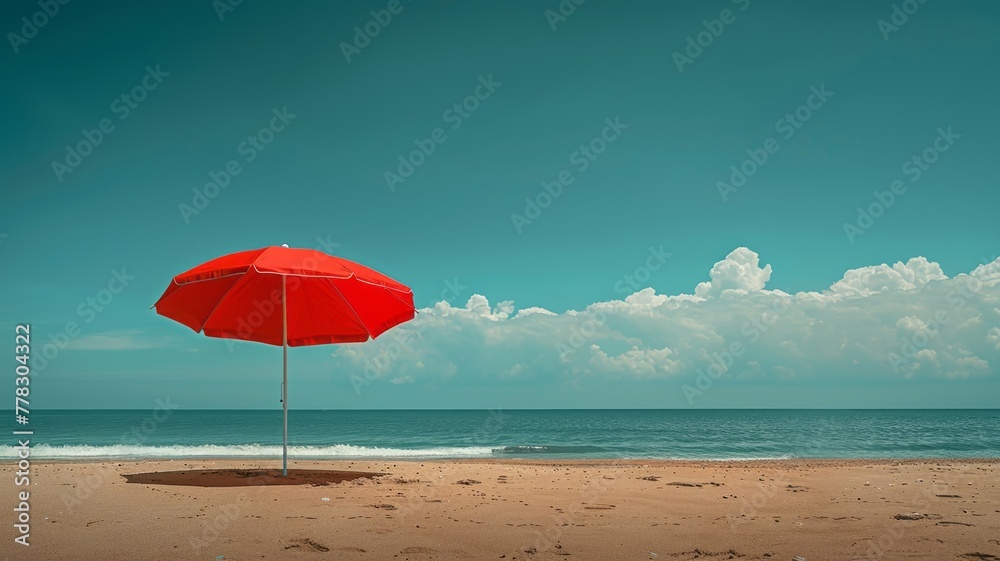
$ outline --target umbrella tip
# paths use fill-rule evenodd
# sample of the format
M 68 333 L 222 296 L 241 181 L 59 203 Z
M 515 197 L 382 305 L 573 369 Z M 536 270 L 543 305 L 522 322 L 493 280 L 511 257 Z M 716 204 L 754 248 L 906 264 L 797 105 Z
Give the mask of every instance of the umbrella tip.
M 281 247 L 285 248 L 289 248 L 288 244 L 281 244 Z

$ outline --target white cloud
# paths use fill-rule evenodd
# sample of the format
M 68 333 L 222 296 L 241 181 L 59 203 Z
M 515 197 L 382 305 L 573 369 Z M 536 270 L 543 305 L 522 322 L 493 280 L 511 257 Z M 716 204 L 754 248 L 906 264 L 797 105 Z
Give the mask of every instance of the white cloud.
M 1000 351 L 1000 327 L 992 327 L 988 332 L 986 338 L 988 342 L 993 345 L 993 349 Z
M 772 274 L 770 265 L 759 268 L 759 255 L 745 247 L 741 247 L 734 250 L 723 260 L 716 263 L 710 271 L 711 282 L 702 282 L 695 288 L 695 295 L 702 297 L 717 296 L 731 291 L 742 294 L 762 290 Z
M 621 379 L 677 379 L 681 384 L 713 366 L 727 376 L 797 380 L 827 376 L 845 377 L 960 378 L 993 375 L 1000 363 L 1000 260 L 949 279 L 937 264 L 918 256 L 906 262 L 850 270 L 826 291 L 789 294 L 764 288 L 771 275 L 771 265 L 760 267 L 757 253 L 740 247 L 710 269 L 710 281 L 700 283 L 692 294 L 663 295 L 648 287 L 620 300 L 596 302 L 583 309 L 557 313 L 534 307 L 516 311 L 509 300 L 492 307 L 486 297 L 475 293 L 463 307 L 441 302 L 421 311 L 418 321 L 403 324 L 370 343 L 340 347 L 334 355 L 346 371 L 364 370 L 367 378 L 414 381 L 470 377 L 498 380 L 555 377 L 573 385 L 586 378 Z
M 922 287 L 931 281 L 948 279 L 937 263 L 929 262 L 923 257 L 916 257 L 911 259 L 905 264 L 898 262 L 891 267 L 885 264 L 848 270 L 842 279 L 831 286 L 831 291 L 835 294 L 841 296 L 868 296 L 879 293 L 903 290 L 914 290 Z
M 117 330 L 87 335 L 70 340 L 67 348 L 74 350 L 96 350 L 100 351 L 113 350 L 131 350 L 169 347 L 177 341 L 172 337 L 146 337 L 138 330 Z

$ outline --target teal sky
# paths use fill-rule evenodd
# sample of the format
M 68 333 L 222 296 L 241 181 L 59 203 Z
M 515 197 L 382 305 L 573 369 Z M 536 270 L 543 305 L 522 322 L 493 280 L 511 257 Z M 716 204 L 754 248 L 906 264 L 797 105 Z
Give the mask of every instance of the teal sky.
M 269 3 L 247 0 L 222 14 L 204 2 L 69 2 L 35 31 L 22 29 L 40 9 L 35 1 L 5 2 L 0 11 L 3 32 L 0 146 L 0 260 L 5 271 L 0 303 L 5 325 L 31 322 L 35 354 L 76 321 L 81 331 L 33 376 L 32 403 L 39 408 L 146 408 L 167 394 L 184 408 L 278 408 L 281 353 L 277 348 L 205 338 L 148 310 L 174 275 L 220 254 L 270 245 L 320 248 L 373 267 L 412 287 L 419 307 L 433 306 L 454 278 L 461 287 L 447 305 L 464 311 L 429 315 L 428 331 L 357 392 L 350 379 L 387 348 L 384 343 L 302 349 L 290 353 L 292 408 L 664 407 L 997 407 L 1000 354 L 1000 265 L 989 269 L 998 252 L 997 107 L 1000 4 L 928 2 L 891 30 L 894 2 L 853 0 L 832 4 L 752 0 L 700 2 L 585 2 L 561 19 L 558 1 Z M 739 327 L 771 305 L 775 290 L 829 299 L 797 307 L 692 403 L 681 389 L 711 364 L 711 354 L 746 336 Z M 557 350 L 579 322 L 646 286 L 660 295 L 696 294 L 700 302 L 625 303 L 568 359 Z M 943 309 L 949 321 L 904 368 L 893 368 L 887 356 Z M 862 234 L 844 233 L 897 179 L 904 188 Z M 346 60 L 344 45 L 388 6 L 399 12 Z M 525 207 L 566 169 L 573 181 L 533 219 Z M 719 192 L 749 151 L 768 158 L 736 191 Z M 135 277 L 99 312 L 85 310 L 114 277 L 113 270 Z M 617 289 L 660 246 L 670 257 L 627 292 Z M 401 183 L 386 180 L 417 147 L 415 140 L 435 148 Z M 216 196 L 199 201 L 196 194 L 234 160 L 240 170 Z M 952 288 L 982 264 L 979 286 L 957 307 Z M 67 150 L 101 134 L 100 143 L 77 163 Z M 690 41 L 708 43 L 678 69 Z M 553 317 L 514 315 L 533 306 L 555 313 Z M 473 294 L 488 298 L 487 319 L 476 311 Z M 603 151 L 589 160 L 576 151 L 587 144 Z M 798 110 L 799 129 L 778 124 Z M 923 153 L 935 158 L 931 164 L 905 162 Z M 270 125 L 256 145 L 242 144 Z

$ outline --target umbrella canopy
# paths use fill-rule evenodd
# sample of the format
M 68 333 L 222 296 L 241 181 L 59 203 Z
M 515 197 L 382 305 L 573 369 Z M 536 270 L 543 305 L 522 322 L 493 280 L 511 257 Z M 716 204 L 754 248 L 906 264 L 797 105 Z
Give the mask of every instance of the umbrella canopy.
M 413 294 L 407 286 L 362 265 L 315 250 L 272 246 L 227 255 L 214 259 L 176 276 L 154 306 L 156 312 L 207 336 L 260 342 L 284 347 L 284 368 L 282 394 L 284 416 L 283 473 L 287 475 L 287 347 L 367 341 L 414 317 Z

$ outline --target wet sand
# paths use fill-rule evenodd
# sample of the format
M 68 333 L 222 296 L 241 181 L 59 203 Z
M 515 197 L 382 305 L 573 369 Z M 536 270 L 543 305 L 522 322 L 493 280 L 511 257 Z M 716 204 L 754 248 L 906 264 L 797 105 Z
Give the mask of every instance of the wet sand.
M 17 496 L 13 464 L 4 464 L 0 496 L 8 505 L 1 554 L 12 559 L 150 560 L 173 559 L 237 560 L 280 559 L 472 559 L 539 560 L 548 559 L 669 560 L 708 559 L 781 560 L 874 559 L 981 560 L 1000 559 L 1000 460 L 990 460 L 681 462 L 641 461 L 555 461 L 295 462 L 289 479 L 282 478 L 272 462 L 229 460 L 58 463 L 37 461 L 31 463 L 29 548 L 14 543 Z

